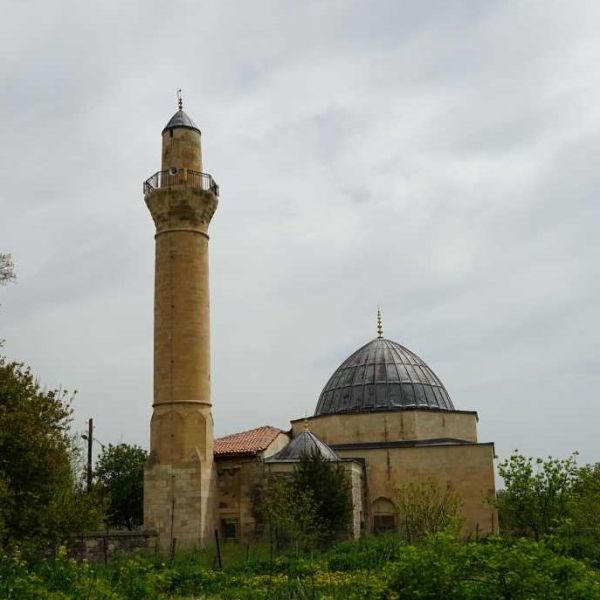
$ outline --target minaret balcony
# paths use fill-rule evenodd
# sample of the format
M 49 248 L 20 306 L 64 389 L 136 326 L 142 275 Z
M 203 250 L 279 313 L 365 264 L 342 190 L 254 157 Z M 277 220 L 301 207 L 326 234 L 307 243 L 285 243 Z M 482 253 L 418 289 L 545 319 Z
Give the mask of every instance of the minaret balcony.
M 219 197 L 219 187 L 210 174 L 200 172 L 187 169 L 171 169 L 166 171 L 159 171 L 146 180 L 143 185 L 144 198 L 148 198 L 157 189 L 185 187 L 189 188 L 198 189 L 210 192 Z

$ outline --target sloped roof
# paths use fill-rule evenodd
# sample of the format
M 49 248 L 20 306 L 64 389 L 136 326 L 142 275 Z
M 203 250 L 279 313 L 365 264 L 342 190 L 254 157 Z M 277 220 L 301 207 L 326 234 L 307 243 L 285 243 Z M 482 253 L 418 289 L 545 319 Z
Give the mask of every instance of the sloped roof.
M 267 462 L 290 461 L 299 461 L 303 453 L 310 453 L 317 452 L 328 461 L 340 461 L 339 456 L 326 444 L 311 432 L 306 429 L 296 437 L 286 446 L 276 454 L 267 459 Z
M 254 455 L 267 449 L 279 434 L 284 432 L 278 428 L 266 425 L 258 428 L 233 434 L 215 439 L 214 444 L 214 456 L 227 456 Z
M 187 114 L 182 110 L 184 109 L 179 109 L 171 118 L 165 127 L 164 126 L 163 132 L 168 129 L 181 128 L 186 128 L 195 130 L 201 132 L 197 126 Z

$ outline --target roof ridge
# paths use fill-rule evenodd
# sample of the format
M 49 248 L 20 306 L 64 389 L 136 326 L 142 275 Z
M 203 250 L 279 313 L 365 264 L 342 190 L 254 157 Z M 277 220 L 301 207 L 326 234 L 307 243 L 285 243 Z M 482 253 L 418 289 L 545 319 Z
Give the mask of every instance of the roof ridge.
M 264 425 L 256 428 L 227 435 L 214 440 L 214 455 L 250 455 L 259 453 L 266 449 L 276 438 L 280 434 L 285 432 L 280 429 L 270 425 Z
M 222 440 L 231 437 L 255 432 L 261 430 L 269 429 L 278 431 L 279 432 L 285 431 L 272 425 L 264 425 L 258 427 L 247 430 L 236 432 L 215 438 L 215 440 Z

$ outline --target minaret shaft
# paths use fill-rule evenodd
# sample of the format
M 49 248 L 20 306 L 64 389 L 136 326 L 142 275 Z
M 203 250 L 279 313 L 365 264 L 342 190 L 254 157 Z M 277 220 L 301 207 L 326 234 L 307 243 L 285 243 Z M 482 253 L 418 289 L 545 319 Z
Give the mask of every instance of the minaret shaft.
M 156 233 L 155 289 L 154 376 L 154 405 L 181 402 L 195 402 L 210 405 L 210 334 L 208 266 L 208 239 L 200 231 L 170 230 Z

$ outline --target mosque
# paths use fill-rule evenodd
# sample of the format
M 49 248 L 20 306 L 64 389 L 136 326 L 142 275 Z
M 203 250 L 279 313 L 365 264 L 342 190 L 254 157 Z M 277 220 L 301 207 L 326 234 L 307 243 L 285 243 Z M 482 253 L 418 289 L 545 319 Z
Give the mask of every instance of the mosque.
M 158 533 L 159 546 L 166 551 L 176 539 L 178 548 L 197 548 L 213 540 L 215 529 L 226 539 L 247 540 L 257 533 L 252 502 L 254 487 L 265 472 L 284 473 L 293 469 L 303 451 L 314 450 L 342 465 L 352 486 L 353 520 L 350 535 L 357 536 L 398 529 L 395 501 L 400 486 L 432 479 L 455 490 L 461 498 L 465 534 L 484 536 L 497 531 L 497 515 L 489 500 L 495 496 L 494 444 L 477 442 L 477 412 L 457 410 L 442 382 L 421 358 L 401 344 L 384 337 L 379 314 L 377 336 L 352 353 L 335 369 L 318 397 L 313 416 L 292 420 L 289 431 L 266 425 L 214 440 L 211 396 L 208 249 L 208 227 L 218 205 L 220 189 L 210 174 L 203 172 L 200 130 L 184 111 L 180 97 L 179 108 L 162 131 L 162 169 L 144 182 L 144 198 L 155 225 L 154 369 L 154 395 L 150 434 L 150 461 L 144 473 L 144 526 Z

